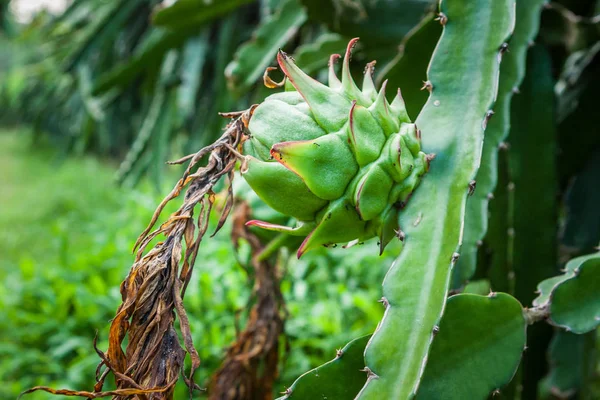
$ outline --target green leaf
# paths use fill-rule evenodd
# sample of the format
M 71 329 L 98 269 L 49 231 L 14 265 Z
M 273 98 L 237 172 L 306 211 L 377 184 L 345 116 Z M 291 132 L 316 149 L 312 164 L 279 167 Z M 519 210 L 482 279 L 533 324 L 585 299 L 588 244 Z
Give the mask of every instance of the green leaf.
M 164 56 L 169 50 L 180 47 L 190 35 L 197 33 L 197 29 L 190 29 L 177 32 L 169 32 L 163 29 L 155 29 L 145 37 L 142 43 L 128 61 L 117 65 L 100 75 L 91 93 L 96 96 L 114 88 L 121 88 L 130 83 L 141 74 L 146 72 L 149 65 L 160 65 Z
M 166 85 L 175 68 L 178 56 L 176 52 L 172 50 L 165 58 L 161 67 L 160 76 L 156 83 L 154 93 L 149 107 L 136 138 L 125 158 L 121 164 L 117 173 L 117 179 L 121 182 L 125 179 L 135 165 L 141 158 L 151 137 L 157 132 L 162 133 L 165 119 L 169 118 L 170 113 L 169 108 L 164 105 L 167 98 L 167 90 Z
M 209 29 L 205 29 L 201 34 L 188 40 L 183 48 L 182 55 L 181 78 L 182 82 L 178 89 L 178 107 L 184 120 L 190 118 L 197 109 L 196 98 L 204 76 L 203 71 L 210 45 Z
M 363 370 L 364 366 L 363 354 L 366 344 L 372 335 L 367 335 L 349 342 L 339 353 L 334 359 L 314 369 L 307 372 L 298 378 L 288 389 L 289 393 L 276 400 L 292 399 L 297 400 L 331 399 L 342 400 L 350 400 L 354 399 L 366 380 L 367 376 Z
M 600 136 L 597 129 L 597 95 L 600 90 L 600 79 L 596 79 L 600 74 L 600 42 L 583 55 L 580 62 L 575 62 L 567 66 L 556 86 L 558 99 L 558 110 L 562 112 L 559 116 L 559 146 L 561 150 L 559 157 L 559 177 L 562 185 L 566 185 L 570 179 L 584 169 L 593 152 L 600 147 Z M 587 59 L 590 54 L 595 54 L 589 62 Z M 573 104 L 577 106 L 572 109 Z M 572 132 L 577 132 L 576 136 Z
M 418 23 L 429 8 L 433 8 L 433 0 L 397 0 L 393 1 L 335 0 L 301 0 L 307 9 L 311 20 L 325 23 L 331 31 L 339 33 L 346 36 L 353 37 L 359 36 L 364 43 L 375 43 L 398 44 L 407 33 Z
M 207 1 L 201 0 L 178 0 L 171 5 L 163 8 L 158 8 L 153 16 L 152 21 L 155 25 L 166 27 L 175 31 L 192 27 L 198 27 L 214 19 L 222 16 L 244 5 L 256 1 L 254 0 L 211 0 Z
M 348 41 L 348 39 L 334 33 L 326 33 L 319 36 L 314 42 L 300 45 L 295 51 L 294 56 L 296 63 L 303 71 L 309 75 L 313 75 L 321 69 L 326 68 L 331 54 L 344 54 Z
M 596 184 L 600 181 L 600 150 L 596 150 L 589 161 L 584 170 L 574 177 L 573 182 L 566 195 L 566 200 L 568 212 L 563 235 L 563 244 L 567 246 L 569 250 L 579 252 L 587 252 L 597 245 L 600 238 L 600 206 L 600 185 Z
M 296 35 L 298 30 L 306 20 L 306 12 L 297 0 L 287 0 L 278 7 L 275 13 L 267 17 L 258 27 L 253 34 L 252 40 L 242 45 L 238 50 L 233 60 L 227 67 L 225 71 L 231 87 L 239 92 L 243 92 L 258 82 L 268 66 L 274 62 L 277 51 Z
M 552 289 L 550 297 L 550 322 L 575 333 L 581 334 L 591 331 L 600 325 L 600 252 L 596 254 L 580 257 L 570 261 L 569 263 L 573 269 L 567 271 L 568 278 L 558 282 Z
M 400 88 L 410 117 L 414 119 L 418 114 L 427 100 L 429 93 L 423 89 L 423 82 L 427 80 L 427 68 L 432 55 L 441 33 L 442 27 L 432 14 L 424 19 L 412 30 L 404 38 L 397 55 L 382 71 L 378 76 L 378 80 L 387 79 L 391 88 Z
M 497 101 L 494 107 L 495 114 L 488 124 L 482 152 L 481 164 L 476 177 L 476 189 L 473 195 L 468 200 L 465 221 L 465 230 L 460 259 L 453 273 L 452 287 L 458 288 L 474 275 L 476 269 L 478 248 L 485 235 L 488 228 L 488 207 L 490 199 L 489 195 L 494 192 L 498 179 L 498 154 L 500 145 L 507 138 L 510 127 L 510 106 L 515 90 L 521 83 L 525 75 L 527 50 L 531 41 L 535 38 L 539 28 L 540 13 L 546 1 L 542 0 L 526 1 L 518 0 L 516 10 L 516 23 L 514 32 L 509 42 L 509 51 L 504 53 L 500 70 L 500 81 Z
M 592 18 L 586 18 L 578 15 L 564 6 L 555 2 L 551 2 L 546 6 L 542 16 L 542 28 L 540 31 L 541 42 L 550 47 L 559 47 L 563 52 L 571 53 L 589 47 L 600 39 L 600 18 L 596 17 Z
M 486 119 L 496 97 L 499 71 L 499 54 L 502 45 L 510 34 L 514 23 L 514 0 L 443 0 L 440 11 L 448 18 L 427 73 L 433 89 L 429 99 L 416 121 L 422 132 L 422 147 L 426 152 L 437 154 L 428 173 L 400 216 L 400 224 L 406 235 L 402 252 L 387 274 L 383 284 L 383 294 L 389 304 L 378 328 L 365 351 L 366 364 L 373 374 L 356 399 L 408 399 L 416 393 L 433 336 L 434 327 L 439 323 L 446 299 L 451 270 L 460 244 L 469 184 L 474 177 L 479 164 Z
M 587 381 L 593 378 L 595 362 L 594 358 L 595 348 L 595 340 L 596 332 L 591 332 L 584 335 L 577 335 L 560 329 L 556 331 L 549 348 L 548 356 L 551 368 L 548 374 L 540 383 L 540 398 L 545 400 L 570 398 L 584 387 Z M 580 393 L 581 398 L 591 398 L 584 395 Z
M 416 400 L 443 400 L 486 399 L 491 392 L 507 384 L 515 374 L 526 344 L 526 324 L 520 303 L 510 295 L 503 293 L 495 293 L 488 296 L 469 294 L 460 294 L 449 298 L 439 328 L 439 333 L 435 336 L 420 387 L 416 395 Z
M 80 61 L 89 55 L 93 51 L 104 45 L 115 38 L 119 34 L 130 15 L 140 6 L 140 0 L 123 0 L 116 1 L 111 4 L 106 2 L 107 6 L 100 9 L 101 13 L 94 12 L 93 24 L 86 30 L 80 45 L 76 47 L 72 53 L 68 56 L 65 68 L 68 71 L 78 65 Z

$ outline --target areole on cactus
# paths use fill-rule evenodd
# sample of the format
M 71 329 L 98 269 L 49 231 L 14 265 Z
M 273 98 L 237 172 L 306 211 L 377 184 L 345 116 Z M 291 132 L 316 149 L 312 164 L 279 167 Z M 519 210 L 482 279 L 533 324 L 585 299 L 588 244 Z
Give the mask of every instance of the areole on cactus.
M 341 82 L 336 75 L 333 64 L 340 56 L 335 54 L 330 57 L 329 86 L 324 85 L 305 74 L 288 55 L 280 50 L 277 57 L 278 64 L 295 90 L 272 95 L 256 108 L 248 124 L 249 136 L 244 145 L 245 161 L 241 174 L 261 199 L 275 210 L 298 219 L 296 227 L 283 226 L 257 220 L 249 221 L 249 225 L 306 237 L 298 251 L 298 256 L 321 245 L 326 246 L 342 243 L 354 244 L 378 236 L 381 253 L 392 238 L 403 236 L 398 223 L 398 215 L 428 169 L 432 157 L 422 152 L 420 146 L 420 130 L 409 120 L 400 90 L 390 105 L 385 97 L 386 81 L 378 93 L 372 78 L 374 61 L 366 65 L 362 90 L 358 88 L 350 73 L 350 56 L 358 37 L 349 42 L 343 61 Z

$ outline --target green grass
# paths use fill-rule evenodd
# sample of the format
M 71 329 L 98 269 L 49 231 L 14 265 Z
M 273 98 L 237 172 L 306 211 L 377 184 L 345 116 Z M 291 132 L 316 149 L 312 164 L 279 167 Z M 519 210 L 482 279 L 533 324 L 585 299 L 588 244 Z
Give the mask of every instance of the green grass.
M 99 347 L 106 350 L 109 322 L 120 301 L 119 284 L 126 275 L 133 259 L 130 249 L 160 200 L 150 182 L 143 182 L 134 189 L 117 187 L 114 182 L 115 166 L 88 156 L 62 158 L 51 147 L 32 143 L 30 134 L 24 130 L 0 131 L 0 275 L 3 285 L 0 298 L 0 399 L 14 398 L 19 392 L 35 385 L 91 390 L 98 358 L 91 347 L 95 331 L 99 331 Z M 334 356 L 335 350 L 351 339 L 373 330 L 384 309 L 375 300 L 380 297 L 380 282 L 397 246 L 391 246 L 382 264 L 374 241 L 350 250 L 316 251 L 308 254 L 301 260 L 292 259 L 285 265 L 282 286 L 289 314 L 285 329 L 292 351 L 282 355 L 282 375 L 276 390 L 281 391 L 303 372 Z M 203 385 L 221 360 L 223 349 L 235 338 L 234 317 L 236 310 L 245 310 L 252 285 L 234 259 L 227 225 L 215 238 L 203 241 L 194 274 L 185 299 L 195 343 L 202 359 L 201 370 L 195 375 Z M 44 393 L 33 393 L 26 398 L 35 400 L 54 398 Z

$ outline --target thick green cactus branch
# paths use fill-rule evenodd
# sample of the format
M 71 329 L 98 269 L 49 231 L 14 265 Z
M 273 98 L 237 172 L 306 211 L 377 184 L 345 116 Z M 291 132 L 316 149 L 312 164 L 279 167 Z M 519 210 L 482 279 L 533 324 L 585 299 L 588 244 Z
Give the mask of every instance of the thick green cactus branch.
M 365 352 L 368 380 L 357 399 L 408 399 L 415 395 L 426 363 L 428 352 L 443 311 L 452 267 L 456 263 L 461 240 L 467 194 L 473 188 L 470 184 L 479 165 L 484 131 L 497 93 L 500 60 L 505 49 L 505 42 L 514 26 L 514 0 L 443 0 L 440 5 L 440 21 L 445 27 L 431 62 L 426 87 L 433 91 L 416 123 L 423 132 L 423 149 L 437 154 L 430 172 L 399 217 L 406 234 L 405 244 L 400 256 L 387 273 L 383 286 L 385 313 Z
M 494 108 L 495 116 L 491 121 L 486 132 L 482 153 L 482 161 L 476 177 L 477 190 L 467 203 L 467 208 L 465 220 L 465 231 L 461 255 L 453 274 L 453 287 L 459 287 L 474 274 L 477 261 L 477 253 L 488 227 L 488 205 L 498 180 L 498 156 L 499 148 L 507 136 L 510 128 L 510 107 L 511 101 L 525 75 L 527 50 L 538 31 L 541 11 L 546 0 L 534 0 L 524 1 L 517 1 L 515 30 L 510 41 L 510 51 L 505 54 L 502 61 L 497 103 Z

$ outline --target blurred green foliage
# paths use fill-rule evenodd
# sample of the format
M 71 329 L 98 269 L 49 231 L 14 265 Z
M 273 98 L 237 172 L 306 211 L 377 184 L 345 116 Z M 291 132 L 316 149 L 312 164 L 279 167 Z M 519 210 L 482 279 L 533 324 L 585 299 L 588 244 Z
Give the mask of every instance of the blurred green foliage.
M 13 398 L 21 391 L 35 385 L 84 389 L 91 389 L 98 358 L 91 346 L 96 330 L 100 349 L 107 349 L 106 331 L 120 301 L 119 286 L 133 260 L 130 249 L 158 203 L 159 197 L 152 185 L 145 181 L 134 189 L 116 186 L 114 179 L 115 167 L 90 157 L 61 158 L 59 153 L 45 143 L 32 142 L 31 133 L 22 129 L 0 132 L 0 259 L 0 280 L 3 284 L 0 299 L 0 398 Z M 334 350 L 353 338 L 372 331 L 383 313 L 383 306 L 371 300 L 378 295 L 380 282 L 395 249 L 387 251 L 382 265 L 375 241 L 351 250 L 318 251 L 299 260 L 293 259 L 285 266 L 282 287 L 289 315 L 286 327 L 287 340 L 293 352 L 281 352 L 281 363 L 283 368 L 278 391 L 306 370 L 332 358 Z M 203 242 L 195 271 L 185 299 L 194 339 L 203 361 L 198 382 L 204 382 L 220 362 L 223 350 L 235 337 L 236 313 L 241 310 L 239 324 L 243 326 L 251 285 L 246 274 L 235 260 L 227 225 L 214 239 Z M 51 398 L 49 394 L 35 393 L 27 397 L 35 400 Z

